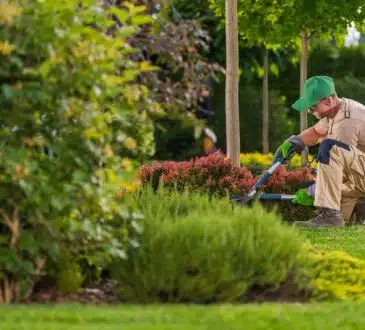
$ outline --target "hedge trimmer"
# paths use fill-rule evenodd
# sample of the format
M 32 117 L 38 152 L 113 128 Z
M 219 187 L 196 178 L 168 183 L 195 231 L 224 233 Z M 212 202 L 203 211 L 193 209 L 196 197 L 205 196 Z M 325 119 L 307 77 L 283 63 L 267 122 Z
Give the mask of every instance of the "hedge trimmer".
M 238 194 L 230 196 L 230 200 L 238 202 L 245 204 L 254 199 L 267 200 L 287 200 L 291 201 L 295 204 L 299 204 L 308 206 L 313 205 L 313 187 L 311 188 L 312 182 L 310 187 L 300 189 L 294 194 L 265 193 L 258 191 L 262 186 L 279 167 L 287 161 L 289 160 L 291 155 L 289 155 L 288 158 L 283 158 L 278 160 L 270 166 L 270 167 L 258 180 L 254 185 L 249 193 L 243 194 Z

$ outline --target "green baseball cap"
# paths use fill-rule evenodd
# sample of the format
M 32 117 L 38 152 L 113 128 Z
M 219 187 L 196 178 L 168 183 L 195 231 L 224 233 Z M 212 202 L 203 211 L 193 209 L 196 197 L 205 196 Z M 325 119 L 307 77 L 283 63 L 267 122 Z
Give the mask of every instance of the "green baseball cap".
M 297 100 L 292 106 L 292 108 L 298 111 L 304 111 L 308 109 L 315 104 L 320 100 L 329 96 L 335 93 L 335 88 L 334 83 L 332 78 L 325 76 L 314 76 L 305 81 L 302 97 Z

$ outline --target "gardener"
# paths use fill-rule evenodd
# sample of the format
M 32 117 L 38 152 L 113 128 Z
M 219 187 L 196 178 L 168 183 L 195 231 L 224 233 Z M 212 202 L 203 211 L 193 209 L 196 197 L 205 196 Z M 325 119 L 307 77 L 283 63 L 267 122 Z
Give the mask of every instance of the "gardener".
M 291 157 L 295 153 L 301 153 L 306 147 L 319 144 L 319 149 L 317 157 L 318 167 L 313 205 L 317 207 L 317 216 L 307 221 L 296 221 L 296 225 L 308 227 L 344 227 L 345 220 L 349 220 L 354 216 L 364 216 L 365 188 L 365 106 L 353 100 L 337 96 L 332 78 L 324 76 L 314 76 L 306 81 L 303 90 L 303 96 L 293 104 L 293 108 L 298 111 L 307 111 L 315 116 L 319 121 L 313 126 L 303 131 L 298 135 L 292 136 L 281 145 L 275 155 L 275 160 L 284 157 Z

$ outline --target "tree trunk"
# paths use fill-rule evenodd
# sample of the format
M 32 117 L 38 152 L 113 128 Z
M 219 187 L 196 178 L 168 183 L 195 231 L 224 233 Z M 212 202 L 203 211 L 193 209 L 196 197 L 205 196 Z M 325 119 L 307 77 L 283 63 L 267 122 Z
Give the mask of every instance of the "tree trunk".
M 301 41 L 302 47 L 301 51 L 300 74 L 300 94 L 302 97 L 303 93 L 303 90 L 304 84 L 307 78 L 308 61 L 309 47 L 309 40 L 307 30 L 305 26 L 302 27 L 301 37 Z M 304 111 L 300 113 L 300 131 L 302 131 L 308 128 L 307 112 L 305 111 Z M 302 152 L 302 166 L 308 165 L 307 164 L 307 158 L 308 154 L 307 150 L 306 150 Z
M 227 153 L 227 157 L 231 158 L 234 165 L 240 165 L 239 156 L 240 158 L 240 137 L 239 116 L 238 93 L 238 86 L 239 82 L 238 71 L 239 62 L 238 53 L 238 33 L 237 10 L 237 0 L 226 0 L 226 131 Z
M 263 112 L 263 122 L 262 133 L 263 153 L 266 154 L 269 152 L 269 56 L 268 51 L 266 47 L 264 47 L 263 52 L 263 58 L 264 74 L 262 84 Z

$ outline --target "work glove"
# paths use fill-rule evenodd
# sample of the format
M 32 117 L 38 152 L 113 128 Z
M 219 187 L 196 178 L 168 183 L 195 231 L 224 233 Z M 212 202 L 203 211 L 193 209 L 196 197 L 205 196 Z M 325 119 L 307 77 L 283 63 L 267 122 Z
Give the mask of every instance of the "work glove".
M 295 196 L 292 200 L 293 205 L 294 204 L 306 206 L 312 206 L 314 203 L 315 188 L 316 184 L 315 183 L 313 184 L 307 188 L 303 189 L 299 189 L 295 194 Z
M 302 138 L 298 135 L 293 135 L 282 143 L 278 149 L 277 149 L 273 158 L 273 163 L 274 163 L 278 161 L 289 160 L 293 157 L 295 153 L 301 153 L 305 148 L 304 142 L 303 142 Z

